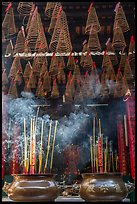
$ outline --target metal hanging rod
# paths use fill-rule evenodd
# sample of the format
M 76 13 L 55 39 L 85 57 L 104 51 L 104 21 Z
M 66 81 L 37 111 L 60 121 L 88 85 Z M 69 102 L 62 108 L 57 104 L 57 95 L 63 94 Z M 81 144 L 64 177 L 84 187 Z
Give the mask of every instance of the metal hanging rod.
M 87 107 L 92 107 L 99 106 L 97 107 L 102 106 L 108 106 L 108 104 L 86 104 Z M 49 107 L 52 105 L 46 104 L 44 105 L 30 105 L 33 107 Z M 78 107 L 82 106 L 84 105 L 76 104 L 73 106 Z M 62 107 L 60 106 L 64 106 L 61 104 L 59 105 L 58 106 Z

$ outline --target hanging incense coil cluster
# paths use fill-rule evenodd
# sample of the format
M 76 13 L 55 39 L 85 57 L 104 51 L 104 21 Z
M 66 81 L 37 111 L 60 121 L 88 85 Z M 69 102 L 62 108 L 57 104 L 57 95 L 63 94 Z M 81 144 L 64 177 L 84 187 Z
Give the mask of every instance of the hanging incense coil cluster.
M 18 13 L 24 16 L 26 16 L 30 15 L 30 12 L 33 6 L 33 2 L 19 2 L 17 9 Z
M 15 46 L 14 51 L 14 55 L 17 53 L 23 53 L 25 48 L 25 36 L 23 34 L 22 28 L 18 33 Z
M 54 30 L 51 40 L 49 47 L 50 51 L 53 52 L 70 52 L 72 51 L 72 47 L 70 37 L 67 21 L 66 15 L 64 11 L 62 9 L 59 16 L 58 14 L 58 16 Z
M 52 3 L 53 2 L 49 2 L 46 4 L 53 4 L 54 7 L 52 11 L 52 9 L 50 10 L 51 9 L 47 10 L 48 12 L 51 11 L 52 13 L 50 23 L 48 30 L 49 34 L 52 35 L 55 27 L 58 15 L 59 11 L 63 8 L 62 7 L 60 2 L 56 2 Z
M 116 11 L 114 22 L 113 30 L 115 30 L 117 26 L 117 23 L 121 28 L 122 32 L 126 32 L 129 31 L 130 28 L 129 27 L 125 14 L 122 6 L 120 2 Z
M 6 39 L 10 39 L 13 38 L 14 34 L 16 34 L 17 30 L 15 25 L 15 21 L 14 16 L 13 8 L 14 7 L 10 6 L 5 15 L 4 19 L 2 23 L 2 28 Z

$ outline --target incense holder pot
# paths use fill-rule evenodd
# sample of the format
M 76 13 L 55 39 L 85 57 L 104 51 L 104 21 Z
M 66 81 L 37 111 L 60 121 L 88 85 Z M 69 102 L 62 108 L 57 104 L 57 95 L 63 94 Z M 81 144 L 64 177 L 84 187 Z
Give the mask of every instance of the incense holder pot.
M 3 187 L 3 189 L 7 194 L 9 198 L 15 202 L 45 202 L 53 202 L 59 195 L 59 189 L 55 181 L 55 175 L 49 174 L 14 174 L 13 177 L 13 182 L 9 184 L 9 183 L 6 182 Z
M 121 174 L 117 173 L 83 173 L 82 176 L 83 179 L 81 183 L 80 190 L 80 197 L 86 201 L 91 202 L 106 202 L 121 201 L 128 196 L 128 195 L 131 191 L 135 189 L 135 185 L 132 183 L 124 183 Z

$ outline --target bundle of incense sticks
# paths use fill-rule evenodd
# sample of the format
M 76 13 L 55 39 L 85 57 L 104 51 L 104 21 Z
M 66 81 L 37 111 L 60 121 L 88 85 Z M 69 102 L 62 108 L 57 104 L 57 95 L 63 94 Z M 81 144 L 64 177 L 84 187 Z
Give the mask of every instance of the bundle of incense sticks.
M 113 141 L 109 141 L 108 135 L 107 137 L 103 136 L 101 129 L 101 121 L 99 118 L 98 123 L 98 137 L 96 137 L 95 131 L 96 127 L 95 122 L 95 117 L 93 117 L 93 134 L 94 135 L 90 136 L 90 152 L 91 168 L 91 172 L 94 173 L 100 173 L 115 172 L 119 172 L 119 157 L 117 153 L 117 149 L 113 150 Z

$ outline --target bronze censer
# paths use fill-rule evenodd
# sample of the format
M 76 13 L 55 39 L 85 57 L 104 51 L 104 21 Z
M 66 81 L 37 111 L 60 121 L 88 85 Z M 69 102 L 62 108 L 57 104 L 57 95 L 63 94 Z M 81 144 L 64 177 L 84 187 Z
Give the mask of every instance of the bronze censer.
M 128 195 L 131 191 L 135 189 L 135 185 L 132 183 L 124 183 L 123 180 L 122 175 L 119 173 L 84 173 L 83 172 L 82 177 L 83 178 L 80 187 L 80 197 L 86 201 L 89 202 L 114 202 L 121 201 L 128 196 Z
M 55 181 L 55 175 L 46 173 L 48 174 L 13 174 L 13 182 L 9 184 L 10 183 L 5 183 L 3 189 L 7 194 L 9 198 L 15 202 L 45 202 L 53 202 L 59 195 L 59 189 L 56 182 Z

